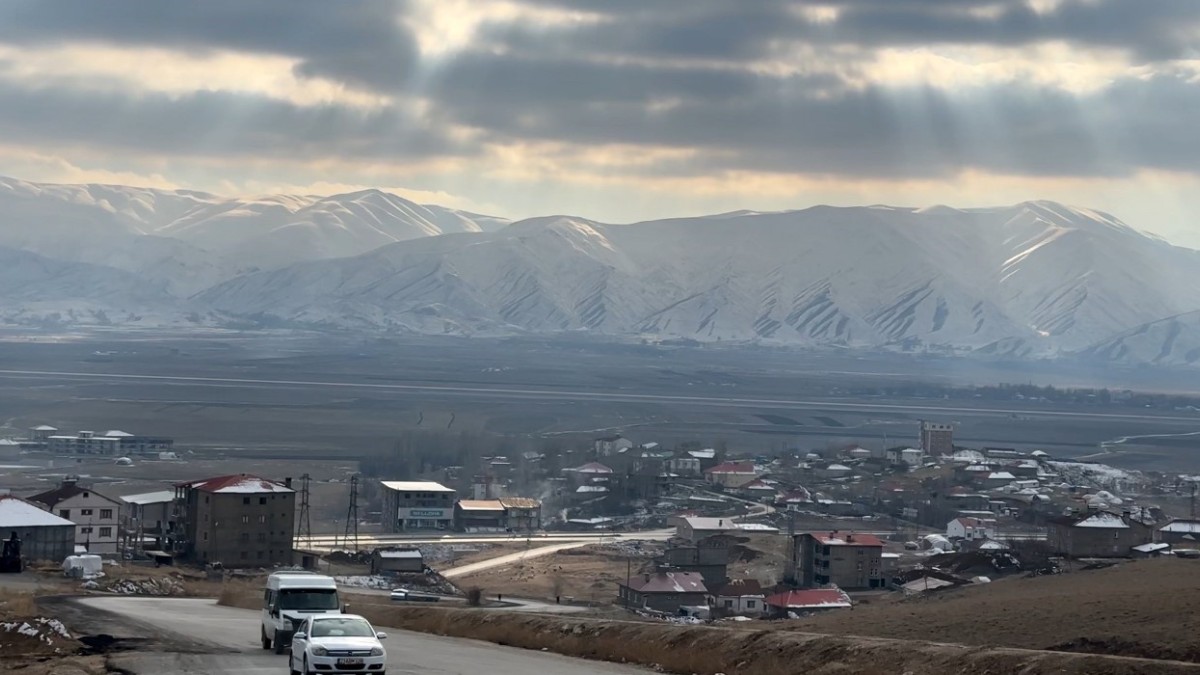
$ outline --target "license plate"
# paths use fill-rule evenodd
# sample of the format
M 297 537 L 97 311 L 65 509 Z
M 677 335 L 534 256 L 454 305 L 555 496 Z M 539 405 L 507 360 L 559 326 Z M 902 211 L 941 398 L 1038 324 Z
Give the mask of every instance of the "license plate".
M 359 658 L 337 658 L 337 666 L 362 666 L 364 663 L 363 659 Z

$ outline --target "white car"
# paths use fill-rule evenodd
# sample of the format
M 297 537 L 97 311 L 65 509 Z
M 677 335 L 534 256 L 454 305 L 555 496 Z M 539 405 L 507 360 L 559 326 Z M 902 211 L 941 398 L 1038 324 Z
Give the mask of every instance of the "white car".
M 292 675 L 323 673 L 366 673 L 384 675 L 386 668 L 386 651 L 379 640 L 386 639 L 386 634 L 375 630 L 369 622 L 361 616 L 348 614 L 327 614 L 308 617 L 293 636 L 289 661 L 289 669 Z

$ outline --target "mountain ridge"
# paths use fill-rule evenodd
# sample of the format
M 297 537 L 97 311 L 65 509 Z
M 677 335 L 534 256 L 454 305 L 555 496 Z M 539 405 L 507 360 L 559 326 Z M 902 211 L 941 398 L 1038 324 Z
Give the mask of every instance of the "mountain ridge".
M 984 208 L 820 205 L 798 210 L 751 211 L 613 224 L 563 214 L 514 221 L 418 203 L 372 188 L 338 195 L 270 195 L 231 199 L 198 191 L 31 183 L 0 177 L 0 247 L 41 257 L 18 261 L 29 271 L 64 261 L 79 268 L 57 267 L 69 284 L 48 284 L 45 299 L 30 291 L 5 301 L 53 311 L 71 304 L 70 282 L 114 289 L 107 301 L 80 287 L 74 295 L 83 318 L 91 306 L 123 307 L 134 317 L 141 302 L 160 315 L 219 325 L 223 322 L 465 335 L 586 332 L 619 338 L 746 342 L 814 347 L 919 350 L 1023 358 L 1075 356 L 1105 361 L 1197 364 L 1189 345 L 1200 324 L 1187 318 L 1200 307 L 1200 253 L 1131 227 L 1108 213 L 1041 200 Z M 7 316 L 33 318 L 38 312 L 14 311 Z

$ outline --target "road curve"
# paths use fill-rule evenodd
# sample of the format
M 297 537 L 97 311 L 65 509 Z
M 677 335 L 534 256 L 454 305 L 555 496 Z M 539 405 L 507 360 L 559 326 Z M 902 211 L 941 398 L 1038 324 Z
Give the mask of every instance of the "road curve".
M 169 673 L 243 675 L 274 675 L 287 672 L 286 657 L 263 651 L 258 643 L 259 619 L 257 612 L 218 606 L 214 600 L 130 597 L 90 597 L 73 600 L 89 614 L 96 615 L 97 622 L 113 637 L 141 640 L 143 648 L 110 654 L 112 665 L 134 675 L 158 675 Z M 533 673 L 553 673 L 557 675 L 618 675 L 650 672 L 627 666 L 569 658 L 554 654 L 524 650 L 475 641 L 387 629 L 388 671 L 389 675 L 529 675 Z

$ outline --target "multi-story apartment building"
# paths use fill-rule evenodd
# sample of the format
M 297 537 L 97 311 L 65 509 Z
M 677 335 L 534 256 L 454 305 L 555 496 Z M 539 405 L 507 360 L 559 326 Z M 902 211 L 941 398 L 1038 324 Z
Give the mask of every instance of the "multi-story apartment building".
M 807 533 L 796 535 L 794 541 L 797 564 L 796 580 L 802 587 L 817 587 L 834 585 L 844 589 L 858 589 L 881 588 L 887 584 L 882 571 L 883 541 L 872 535 L 833 531 L 826 533 Z
M 226 567 L 251 567 L 293 564 L 293 534 L 295 530 L 295 493 L 288 478 L 282 483 L 247 474 L 236 474 L 176 484 L 175 496 L 181 537 L 176 543 L 176 552 L 199 563 L 220 563 Z
M 934 456 L 954 454 L 953 437 L 953 424 L 947 424 L 922 421 L 920 429 L 920 448 L 925 454 Z
M 456 491 L 433 481 L 381 481 L 382 490 L 382 524 L 385 532 L 399 532 L 427 530 L 449 530 L 453 528 Z
M 92 431 L 80 431 L 74 435 L 50 433 L 51 427 L 39 427 L 35 430 L 34 441 L 40 444 L 44 444 L 46 449 L 55 454 L 72 455 L 133 456 L 155 456 L 163 452 L 170 452 L 173 447 L 173 439 L 165 437 L 141 436 L 117 430 L 111 430 L 99 435 Z
M 112 555 L 118 554 L 119 530 L 121 519 L 122 503 L 98 493 L 89 487 L 78 485 L 78 477 L 65 477 L 58 488 L 32 496 L 28 499 L 60 517 L 76 524 L 75 545 L 85 547 L 89 553 Z

